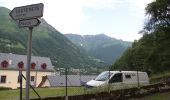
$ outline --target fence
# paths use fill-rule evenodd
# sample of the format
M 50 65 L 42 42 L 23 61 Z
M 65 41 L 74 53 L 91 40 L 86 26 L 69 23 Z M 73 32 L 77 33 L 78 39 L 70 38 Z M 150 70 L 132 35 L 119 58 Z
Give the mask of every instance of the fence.
M 136 87 L 132 88 L 116 90 L 108 92 L 98 92 L 89 94 L 85 94 L 79 95 L 68 96 L 68 99 L 67 100 L 126 100 L 130 98 L 138 98 L 148 95 L 155 93 L 162 92 L 160 93 L 170 91 L 170 82 L 162 82 L 160 83 L 154 84 L 146 86 L 145 86 L 138 88 L 134 88 Z M 60 96 L 58 97 L 48 97 L 42 99 L 44 100 L 66 100 L 65 97 L 64 96 Z M 34 100 L 40 100 L 38 99 L 31 99 Z
M 42 100 L 113 100 L 114 97 L 114 100 L 119 100 L 119 99 L 123 100 L 126 98 L 139 97 L 153 93 L 161 92 L 170 91 L 170 78 L 167 78 L 160 81 L 162 82 L 155 83 L 145 86 L 134 85 L 130 86 L 122 86 L 118 88 L 113 86 L 108 85 L 104 87 L 102 87 L 90 89 L 85 86 L 85 83 L 90 80 L 96 77 L 96 75 L 85 75 L 81 74 L 75 75 L 69 75 L 67 70 L 64 71 L 66 72 L 62 74 L 64 75 L 47 76 L 48 79 L 52 88 L 57 90 L 58 89 L 60 91 L 56 91 L 56 95 L 51 95 L 47 97 L 47 96 L 42 98 Z M 39 99 L 31 99 L 34 100 L 41 100 Z M 61 92 L 62 93 L 58 93 L 57 92 Z

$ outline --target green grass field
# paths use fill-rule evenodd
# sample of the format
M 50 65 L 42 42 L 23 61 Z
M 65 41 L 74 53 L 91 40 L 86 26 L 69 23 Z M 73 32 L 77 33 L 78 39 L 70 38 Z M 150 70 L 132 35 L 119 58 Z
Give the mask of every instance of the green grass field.
M 170 100 L 170 92 L 166 92 L 168 93 L 159 93 L 148 96 L 138 99 L 129 99 L 132 100 Z
M 66 94 L 65 87 L 57 87 L 55 88 L 37 88 L 35 89 L 41 97 L 45 97 L 56 96 L 64 96 Z M 15 89 L 17 90 L 1 90 L 0 93 L 0 100 L 19 100 L 20 95 L 18 94 L 20 93 L 19 89 Z M 68 87 L 68 95 L 73 95 L 85 93 L 84 88 L 82 87 Z M 31 88 L 30 90 L 30 98 L 38 98 L 38 97 Z M 21 96 L 25 97 L 25 89 L 23 89 L 23 95 Z
M 66 92 L 65 94 L 66 90 L 65 92 L 65 87 L 58 87 L 54 88 L 36 88 L 36 90 L 42 98 L 45 97 L 61 96 L 65 96 Z M 19 95 L 20 97 L 19 92 L 20 92 L 19 89 L 15 89 L 17 90 L 1 90 L 0 93 L 0 100 L 19 100 Z M 166 92 L 168 93 L 159 93 L 148 96 L 138 99 L 129 99 L 132 100 L 170 100 L 170 92 Z M 68 90 L 68 95 L 73 95 L 87 93 L 86 89 L 85 91 L 83 87 L 69 87 Z M 38 98 L 38 97 L 30 88 L 30 98 Z M 25 96 L 25 89 L 23 89 L 23 99 Z
M 65 96 L 66 92 L 66 91 L 65 87 L 54 87 L 50 88 L 35 88 L 35 89 L 42 98 L 44 97 L 59 96 Z M 17 90 L 0 90 L 0 100 L 19 100 L 20 94 L 18 93 L 20 93 L 19 89 L 15 89 Z M 103 91 L 102 89 L 97 89 L 87 90 L 83 87 L 68 87 L 68 95 L 75 95 L 89 93 L 93 93 Z M 131 99 L 134 100 L 170 100 L 170 92 L 166 92 L 168 93 L 161 93 L 149 96 L 144 97 L 140 99 Z M 152 78 L 153 80 L 159 78 L 167 76 L 170 76 L 170 72 L 164 72 L 164 73 L 151 76 L 151 80 Z M 38 98 L 38 97 L 31 88 L 30 90 L 30 98 Z M 23 89 L 23 94 L 22 92 L 23 99 L 25 96 L 25 89 Z M 107 91 L 107 88 L 104 90 Z

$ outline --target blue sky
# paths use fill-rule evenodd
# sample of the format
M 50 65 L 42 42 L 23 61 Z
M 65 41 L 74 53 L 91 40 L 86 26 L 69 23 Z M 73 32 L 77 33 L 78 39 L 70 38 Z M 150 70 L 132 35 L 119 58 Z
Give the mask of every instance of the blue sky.
M 90 34 L 92 35 L 99 34 L 103 33 L 109 36 L 113 37 L 127 41 L 131 41 L 138 40 L 141 36 L 141 35 L 137 33 L 143 28 L 144 22 L 146 18 L 145 13 L 145 9 L 144 11 L 145 6 L 153 0 L 0 0 L 0 6 L 4 6 L 12 10 L 15 7 L 33 4 L 38 3 L 44 3 L 44 14 L 43 18 L 50 24 L 63 34 L 68 33 L 78 34 L 83 35 Z

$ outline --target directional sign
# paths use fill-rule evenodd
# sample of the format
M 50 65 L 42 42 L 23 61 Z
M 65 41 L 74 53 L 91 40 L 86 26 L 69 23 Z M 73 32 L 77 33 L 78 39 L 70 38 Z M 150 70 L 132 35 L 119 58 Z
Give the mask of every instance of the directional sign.
M 17 20 L 28 19 L 42 17 L 43 15 L 43 11 L 44 5 L 42 3 L 38 3 L 40 4 L 28 5 L 29 6 L 16 7 L 11 11 L 9 15 L 10 15 L 13 20 Z
M 18 26 L 21 27 L 29 27 L 38 26 L 41 22 L 37 19 L 29 19 L 25 20 L 19 20 Z

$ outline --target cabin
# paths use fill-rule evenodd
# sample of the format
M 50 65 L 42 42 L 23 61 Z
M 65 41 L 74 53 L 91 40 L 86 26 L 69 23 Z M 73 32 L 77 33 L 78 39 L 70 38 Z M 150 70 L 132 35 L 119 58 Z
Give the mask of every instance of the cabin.
M 21 55 L 9 53 L 0 53 L 0 87 L 6 87 L 10 88 L 15 89 L 20 87 L 19 72 L 19 71 L 22 72 L 23 76 L 27 77 L 26 76 L 26 72 L 27 56 L 25 55 Z M 34 87 L 38 87 L 41 83 L 46 77 L 48 75 L 52 75 L 54 72 L 54 67 L 51 62 L 50 58 L 47 57 L 31 56 L 30 74 L 30 84 Z M 22 78 L 22 87 L 25 88 L 26 83 L 25 79 Z M 48 85 L 47 83 L 46 85 Z

